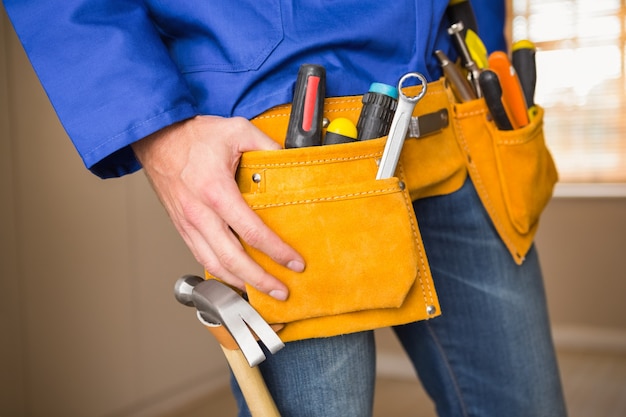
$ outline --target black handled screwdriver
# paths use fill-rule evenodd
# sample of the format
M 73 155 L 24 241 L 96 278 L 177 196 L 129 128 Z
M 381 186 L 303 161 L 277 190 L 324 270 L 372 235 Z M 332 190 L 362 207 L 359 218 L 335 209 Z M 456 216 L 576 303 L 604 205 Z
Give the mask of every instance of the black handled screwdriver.
M 300 67 L 296 84 L 285 144 L 285 148 L 296 148 L 322 145 L 323 114 L 323 110 L 325 95 L 325 90 L 326 72 L 324 67 L 317 65 L 309 64 L 305 64 Z
M 512 49 L 512 63 L 521 83 L 528 110 L 530 121 L 534 118 L 537 112 L 537 108 L 534 102 L 534 97 L 537 77 L 536 66 L 536 57 L 535 59 L 536 50 L 534 45 L 531 41 L 525 40 L 514 42 Z
M 479 80 L 485 101 L 493 119 L 498 129 L 503 130 L 512 130 L 513 128 L 502 101 L 502 88 L 496 73 L 490 70 L 485 70 L 479 75 Z

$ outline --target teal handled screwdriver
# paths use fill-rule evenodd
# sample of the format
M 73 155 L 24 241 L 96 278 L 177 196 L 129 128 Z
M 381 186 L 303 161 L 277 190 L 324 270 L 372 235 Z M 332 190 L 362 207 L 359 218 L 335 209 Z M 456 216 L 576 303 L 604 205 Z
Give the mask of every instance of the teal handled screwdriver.
M 372 83 L 368 92 L 364 95 L 362 100 L 363 106 L 357 122 L 358 140 L 368 140 L 382 137 L 388 134 L 395 111 L 397 107 L 398 95 L 398 91 L 396 87 L 383 83 L 376 82 Z

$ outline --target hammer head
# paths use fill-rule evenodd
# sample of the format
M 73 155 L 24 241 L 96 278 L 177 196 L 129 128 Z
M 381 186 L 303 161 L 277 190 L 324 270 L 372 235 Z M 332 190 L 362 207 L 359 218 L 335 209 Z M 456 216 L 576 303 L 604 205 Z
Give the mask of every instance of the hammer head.
M 175 297 L 177 301 L 189 307 L 193 307 L 194 305 L 192 298 L 192 293 L 195 286 L 204 281 L 201 277 L 192 275 L 185 275 L 176 281 L 174 291 Z
M 200 277 L 187 275 L 179 279 L 175 285 L 175 297 L 181 303 L 190 306 L 195 306 L 202 321 L 212 325 L 223 325 L 228 331 L 236 342 L 250 366 L 256 366 L 266 358 L 252 332 L 254 332 L 271 353 L 275 353 L 284 347 L 283 343 L 274 331 L 252 306 L 230 287 L 214 279 L 205 280 Z

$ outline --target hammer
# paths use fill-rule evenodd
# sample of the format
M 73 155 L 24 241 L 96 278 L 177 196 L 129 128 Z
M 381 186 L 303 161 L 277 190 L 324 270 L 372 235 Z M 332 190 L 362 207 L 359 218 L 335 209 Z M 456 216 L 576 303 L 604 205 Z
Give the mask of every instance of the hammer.
M 226 329 L 238 347 L 233 349 L 226 347 L 221 343 L 222 350 L 237 381 L 253 417 L 281 417 L 265 383 L 257 365 L 267 358 L 255 338 L 255 334 L 271 353 L 275 353 L 284 347 L 284 344 L 269 324 L 260 316 L 256 310 L 235 291 L 226 285 L 214 279 L 205 280 L 201 277 L 190 275 L 186 275 L 177 280 L 174 290 L 176 299 L 182 304 L 196 308 L 198 318 L 203 324 L 211 329 L 221 326 Z

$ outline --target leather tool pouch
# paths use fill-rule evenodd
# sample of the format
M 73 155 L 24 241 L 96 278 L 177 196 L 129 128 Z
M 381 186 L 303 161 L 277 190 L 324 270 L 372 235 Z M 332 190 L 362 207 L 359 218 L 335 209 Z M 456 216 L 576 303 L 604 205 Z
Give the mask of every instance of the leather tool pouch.
M 489 119 L 487 110 L 483 99 L 471 102 L 457 105 L 455 111 L 455 125 L 458 142 L 465 156 L 468 171 L 482 202 L 501 238 L 518 264 L 522 263 L 526 254 L 532 245 L 539 222 L 540 215 L 552 196 L 554 186 L 558 179 L 558 174 L 553 160 L 545 142 L 543 131 L 544 110 L 538 106 L 538 113 L 529 125 L 512 131 L 499 131 Z
M 381 157 L 385 139 L 357 143 L 265 152 L 251 152 L 243 155 L 237 177 L 245 199 L 261 218 L 289 244 L 301 253 L 308 265 L 304 273 L 295 273 L 285 269 L 250 247 L 244 248 L 266 270 L 286 283 L 291 292 L 287 302 L 280 302 L 252 288 L 248 288 L 249 301 L 269 323 L 287 323 L 279 334 L 284 341 L 300 338 L 328 336 L 420 320 L 436 315 L 439 308 L 408 190 L 398 178 L 376 180 L 377 160 Z
M 266 224 L 303 255 L 308 265 L 303 273 L 295 273 L 275 263 L 265 255 L 244 244 L 244 248 L 254 260 L 288 286 L 290 294 L 288 301 L 280 302 L 248 286 L 247 292 L 250 303 L 270 324 L 285 325 L 278 333 L 283 341 L 332 336 L 432 318 L 441 312 L 411 200 L 452 193 L 462 186 L 469 172 L 492 219 L 516 261 L 520 262 L 532 242 L 539 214 L 549 199 L 556 177 L 553 163 L 543 141 L 541 129 L 542 112 L 529 127 L 514 132 L 498 132 L 488 118 L 483 99 L 463 104 L 454 104 L 453 95 L 441 80 L 428 85 L 428 92 L 415 108 L 415 116 L 443 110 L 447 112 L 449 121 L 440 132 L 420 138 L 408 138 L 405 143 L 395 177 L 376 181 L 377 161 L 382 155 L 386 138 L 345 144 L 282 150 L 248 152 L 243 155 L 235 177 L 244 198 Z M 290 106 L 278 106 L 251 121 L 280 144 L 285 140 Z M 326 99 L 325 118 L 347 117 L 356 123 L 361 109 L 361 96 Z

